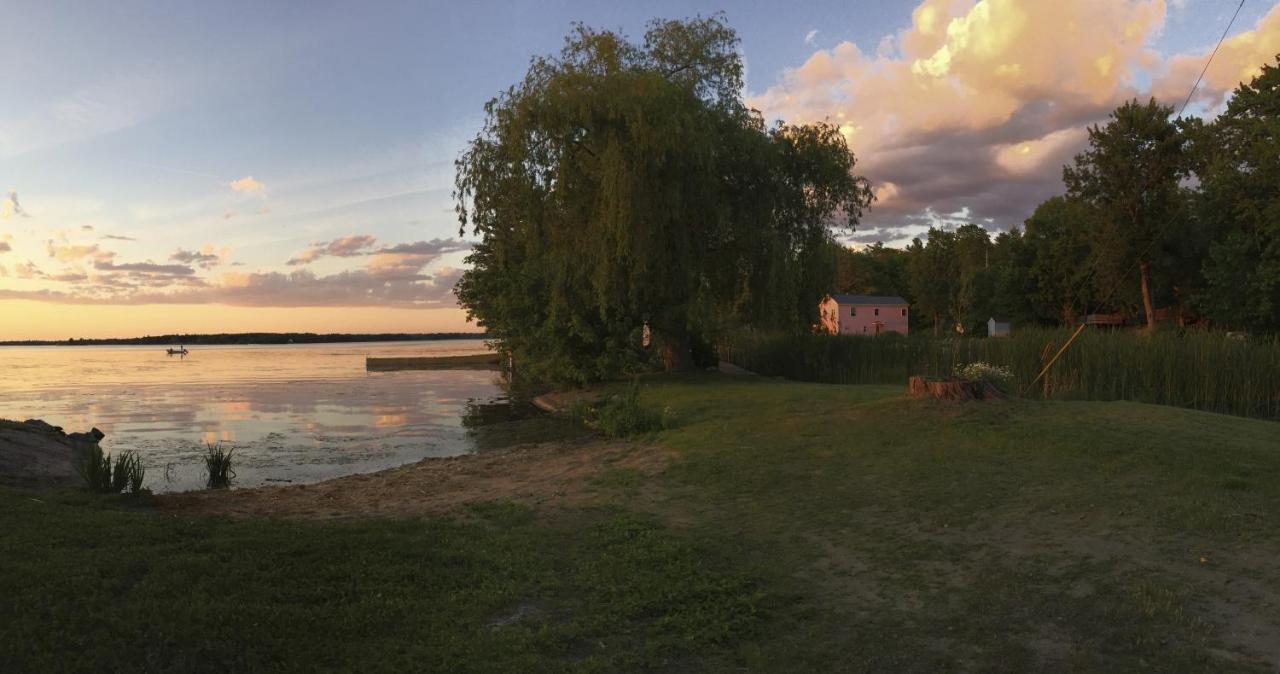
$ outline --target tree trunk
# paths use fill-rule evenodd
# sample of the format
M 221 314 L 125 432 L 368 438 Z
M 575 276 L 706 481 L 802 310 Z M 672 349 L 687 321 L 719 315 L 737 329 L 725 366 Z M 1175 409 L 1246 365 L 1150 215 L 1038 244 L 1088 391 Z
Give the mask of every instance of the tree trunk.
M 1064 326 L 1070 327 L 1075 325 L 1076 317 L 1074 309 L 1071 303 L 1067 302 L 1062 305 L 1061 314 Z
M 663 336 L 663 355 L 664 367 L 666 371 L 685 371 L 693 369 L 693 364 L 690 341 L 686 328 L 667 330 Z
M 1149 266 L 1146 260 L 1139 261 L 1140 273 L 1141 291 L 1146 317 L 1146 330 L 1149 332 L 1155 332 L 1156 322 L 1149 284 Z
M 936 312 L 934 313 L 933 330 L 933 334 L 936 338 L 939 334 L 940 328 L 940 314 Z

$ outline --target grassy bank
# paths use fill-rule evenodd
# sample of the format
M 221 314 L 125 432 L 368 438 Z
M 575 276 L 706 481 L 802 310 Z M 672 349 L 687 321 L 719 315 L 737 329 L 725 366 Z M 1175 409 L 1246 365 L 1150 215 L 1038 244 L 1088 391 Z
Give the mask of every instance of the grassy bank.
M 641 399 L 667 408 L 673 424 L 650 439 L 679 453 L 665 473 L 650 477 L 619 467 L 592 479 L 613 496 L 601 507 L 532 510 L 500 503 L 468 508 L 449 518 L 328 524 L 177 517 L 70 496 L 38 503 L 12 491 L 0 494 L 0 558 L 7 560 L 0 588 L 0 663 L 6 671 L 129 669 L 316 669 L 494 671 L 634 670 L 689 671 L 1271 671 L 1280 661 L 1273 635 L 1280 629 L 1280 572 L 1272 562 L 1280 552 L 1280 456 L 1275 423 L 1125 402 L 1022 402 L 940 405 L 903 401 L 900 386 L 828 386 L 740 377 L 704 376 L 646 382 Z
M 1228 338 L 1221 333 L 1167 331 L 1147 337 L 1131 332 L 1103 332 L 1088 330 L 1077 339 L 1054 366 L 1047 384 L 1029 385 L 1046 362 L 1070 338 L 1070 331 L 1027 329 L 1007 338 L 936 338 L 925 335 L 879 337 L 810 335 L 743 335 L 727 348 L 727 357 L 736 364 L 759 373 L 806 381 L 845 384 L 901 384 L 911 375 L 947 376 L 959 365 L 980 361 L 1011 368 L 1015 390 L 1030 395 L 1069 400 L 1129 400 L 1263 418 L 1280 419 L 1280 342 L 1274 338 L 1249 341 Z

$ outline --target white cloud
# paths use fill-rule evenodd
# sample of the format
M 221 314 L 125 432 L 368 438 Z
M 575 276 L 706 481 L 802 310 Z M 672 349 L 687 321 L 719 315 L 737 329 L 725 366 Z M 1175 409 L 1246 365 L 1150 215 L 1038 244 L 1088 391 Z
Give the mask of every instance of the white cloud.
M 257 180 L 251 176 L 246 176 L 230 182 L 229 186 L 233 191 L 252 194 L 260 194 L 264 192 L 266 188 L 265 184 Z
M 1145 95 L 1141 88 L 1162 60 L 1149 43 L 1165 25 L 1164 0 L 1067 0 L 1034 4 L 1021 0 L 924 0 L 913 9 L 911 26 L 881 40 L 873 55 L 848 42 L 816 51 L 801 65 L 782 74 L 777 84 L 748 101 L 770 118 L 798 122 L 830 121 L 838 126 L 859 158 L 857 170 L 872 180 L 880 197 L 865 220 L 865 230 L 881 232 L 886 240 L 896 239 L 894 229 L 947 219 L 967 208 L 976 222 L 992 218 L 1002 228 L 1021 222 L 1042 199 L 1061 191 L 1061 166 L 1085 143 L 1084 127 L 1105 118 L 1114 107 L 1130 97 Z
M 804 40 L 804 44 L 809 45 L 815 44 L 816 38 L 819 32 L 817 29 L 812 29 L 805 34 Z

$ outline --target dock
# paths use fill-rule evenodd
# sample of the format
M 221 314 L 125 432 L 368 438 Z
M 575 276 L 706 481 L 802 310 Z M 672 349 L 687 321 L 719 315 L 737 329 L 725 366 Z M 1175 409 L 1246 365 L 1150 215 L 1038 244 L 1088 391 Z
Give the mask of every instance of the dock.
M 366 357 L 366 371 L 423 370 L 501 370 L 501 362 L 499 356 L 493 353 L 452 356 L 418 357 Z

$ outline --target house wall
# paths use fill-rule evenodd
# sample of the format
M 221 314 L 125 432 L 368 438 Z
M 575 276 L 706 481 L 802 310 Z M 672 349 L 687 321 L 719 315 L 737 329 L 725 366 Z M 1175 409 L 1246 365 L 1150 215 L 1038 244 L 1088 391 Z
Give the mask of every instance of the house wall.
M 877 334 L 875 323 L 880 321 L 879 333 L 896 332 L 904 335 L 908 334 L 908 314 L 904 315 L 908 308 L 906 304 L 901 305 L 838 305 L 839 334 L 861 334 L 872 335 Z M 856 315 L 850 316 L 850 308 L 856 308 Z M 879 309 L 879 315 L 875 314 Z

